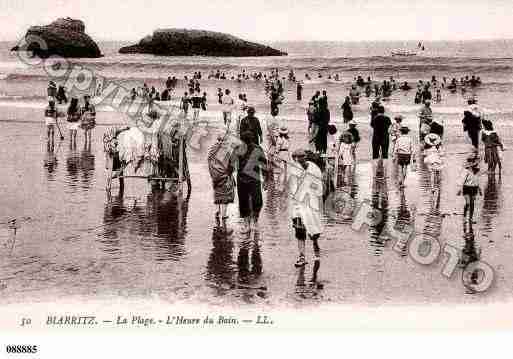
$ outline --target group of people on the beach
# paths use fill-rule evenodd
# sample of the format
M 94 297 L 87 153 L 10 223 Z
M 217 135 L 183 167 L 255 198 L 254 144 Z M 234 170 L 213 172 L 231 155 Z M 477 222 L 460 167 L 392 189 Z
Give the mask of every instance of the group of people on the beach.
M 255 117 L 255 107 L 247 106 L 247 116 L 242 118 L 239 132 L 232 133 L 229 127 L 209 153 L 209 164 L 215 193 L 230 193 L 229 197 L 215 195 L 215 203 L 219 205 L 216 222 L 229 234 L 233 231 L 226 227 L 226 205 L 233 202 L 235 183 L 231 177 L 232 173 L 237 173 L 237 183 L 240 213 L 244 221 L 243 233 L 257 227 L 258 215 L 262 205 L 262 187 L 275 173 L 285 171 L 285 176 L 276 176 L 289 187 L 295 182 L 292 173 L 298 169 L 302 176 L 311 175 L 318 184 L 309 196 L 320 200 L 321 205 L 327 194 L 341 185 L 347 184 L 357 164 L 357 152 L 360 136 L 351 108 L 351 96 L 347 96 L 342 107 L 343 130 L 339 131 L 330 119 L 327 90 L 315 92 L 309 102 L 307 112 L 309 147 L 295 150 L 289 158 L 289 134 L 286 126 L 282 125 L 278 132 L 272 132 L 271 126 L 267 126 L 272 133 L 266 137 L 262 132 L 259 120 Z M 374 172 L 378 167 L 378 163 L 382 161 L 383 175 L 388 178 L 388 158 L 392 158 L 394 166 L 398 167 L 398 181 L 400 189 L 404 188 L 409 166 L 415 171 L 417 157 L 421 158 L 430 171 L 433 192 L 439 189 L 441 173 L 444 166 L 444 153 L 443 149 L 444 127 L 443 122 L 434 116 L 431 107 L 431 98 L 427 93 L 432 83 L 438 82 L 433 77 L 431 82 L 418 86 L 423 89 L 422 106 L 418 115 L 418 142 L 410 133 L 410 129 L 404 122 L 403 116 L 396 115 L 393 122 L 386 114 L 385 107 L 377 96 L 370 108 L 371 145 Z M 459 192 L 465 197 L 464 218 L 474 224 L 475 197 L 481 193 L 479 186 L 479 132 L 483 132 L 481 138 L 484 144 L 484 160 L 488 165 L 488 172 L 493 174 L 497 166 L 501 169 L 499 149 L 503 150 L 503 146 L 490 120 L 485 118 L 474 97 L 468 100 L 469 110 L 464 112 L 463 126 L 475 148 L 466 159 Z M 311 209 L 311 203 L 299 203 L 290 198 L 293 203 L 291 220 L 299 245 L 299 255 L 296 265 L 301 267 L 306 263 L 304 239 L 310 238 L 313 244 L 315 259 L 318 260 L 320 251 L 318 243 L 322 230 L 319 213 Z M 230 156 L 220 157 L 225 161 L 223 166 L 219 157 L 215 155 L 222 147 L 225 151 L 234 135 L 242 141 L 233 147 L 237 162 Z M 244 167 L 250 168 L 263 176 L 245 178 Z M 265 137 L 268 141 L 266 155 L 261 145 Z M 275 112 L 271 103 L 271 116 Z M 385 86 L 391 86 L 391 79 Z
M 444 125 L 433 114 L 431 107 L 431 89 L 448 88 L 445 77 L 440 83 L 433 75 L 430 81 L 417 83 L 418 103 L 422 105 L 418 118 L 418 142 L 411 134 L 401 115 L 395 116 L 393 122 L 387 115 L 381 99 L 386 99 L 394 91 L 412 89 L 406 82 L 399 86 L 393 77 L 380 83 L 357 76 L 340 109 L 343 121 L 339 128 L 332 122 L 327 91 L 317 90 L 308 102 L 307 119 L 308 147 L 289 152 L 290 134 L 283 121 L 278 121 L 279 109 L 284 100 L 283 79 L 276 68 L 267 76 L 240 74 L 239 79 L 264 79 L 269 100 L 271 119 L 265 121 L 263 126 L 257 117 L 255 107 L 249 104 L 245 93 L 240 93 L 234 100 L 230 89 L 218 89 L 217 98 L 220 105 L 225 129 L 208 153 L 208 164 L 214 191 L 214 202 L 217 207 L 215 216 L 216 228 L 227 235 L 233 232 L 228 223 L 227 206 L 234 201 L 237 187 L 239 213 L 243 222 L 241 233 L 248 233 L 258 229 L 258 218 L 263 205 L 263 193 L 270 180 L 287 187 L 290 198 L 291 223 L 298 241 L 299 254 L 296 266 L 302 266 L 306 263 L 305 240 L 309 238 L 313 244 L 315 259 L 319 260 L 320 252 L 318 240 L 322 232 L 321 212 L 327 195 L 338 187 L 349 184 L 358 162 L 357 153 L 361 137 L 351 108 L 360 102 L 360 87 L 370 97 L 369 89 L 377 96 L 369 108 L 373 167 L 377 171 L 378 163 L 382 163 L 383 175 L 387 176 L 389 156 L 398 170 L 399 188 L 404 188 L 409 167 L 415 170 L 417 156 L 421 156 L 432 174 L 431 183 L 435 192 L 443 165 L 443 147 Z M 465 197 L 465 217 L 473 221 L 475 198 L 479 193 L 479 138 L 485 144 L 484 158 L 490 172 L 501 166 L 501 157 L 497 149 L 504 149 L 492 122 L 486 119 L 473 98 L 468 101 L 469 109 L 464 112 L 463 129 L 468 135 L 475 149 L 465 163 L 465 172 L 460 191 Z M 59 125 L 58 118 L 66 116 L 72 145 L 76 146 L 76 136 L 78 128 L 84 129 L 86 143 L 91 141 L 91 132 L 95 125 L 95 109 L 88 95 L 84 96 L 82 106 L 76 97 L 72 97 L 66 115 L 58 111 L 56 105 L 58 91 L 54 91 L 55 84 L 50 83 L 48 90 L 49 101 L 44 113 L 49 142 L 54 143 L 54 128 Z M 189 92 L 185 92 L 180 101 L 180 108 L 187 117 L 192 107 L 193 121 L 198 121 L 201 110 L 207 110 L 207 92 L 200 93 L 201 72 L 196 72 L 188 83 Z M 161 93 L 145 84 L 138 90 L 132 88 L 132 98 L 141 97 L 148 102 L 169 100 L 178 83 L 177 77 L 169 77 Z M 298 102 L 302 100 L 303 82 L 297 81 L 294 72 L 289 71 L 289 81 L 296 81 Z M 473 77 L 462 82 L 472 87 L 480 85 L 480 78 Z M 223 79 L 223 73 L 219 72 L 209 74 L 208 78 Z M 290 195 L 300 192 L 300 199 Z
M 55 127 L 57 127 L 61 139 L 63 139 L 62 131 L 60 127 L 59 118 L 66 118 L 67 126 L 70 138 L 70 146 L 76 149 L 77 133 L 79 128 L 84 131 L 84 147 L 90 147 L 92 140 L 92 131 L 96 125 L 96 113 L 95 106 L 90 102 L 91 97 L 88 95 L 83 96 L 83 102 L 80 106 L 78 97 L 72 97 L 65 113 L 59 110 L 56 106 L 56 102 L 60 104 L 59 100 L 54 95 L 53 88 L 55 88 L 55 83 L 51 80 L 48 87 L 48 106 L 44 109 L 44 114 L 47 136 L 47 142 L 50 149 L 54 149 L 55 137 Z

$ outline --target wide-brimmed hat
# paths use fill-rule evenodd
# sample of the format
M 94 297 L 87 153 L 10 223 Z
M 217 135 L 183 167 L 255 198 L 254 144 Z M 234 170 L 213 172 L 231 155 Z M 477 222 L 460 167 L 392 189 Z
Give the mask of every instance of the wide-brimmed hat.
M 333 124 L 329 124 L 328 127 L 328 132 L 330 135 L 334 135 L 337 131 L 337 127 Z
M 285 135 L 289 133 L 288 129 L 286 128 L 288 127 L 282 126 L 279 130 L 279 134 L 283 134 Z
M 358 123 L 354 120 L 352 120 L 348 122 L 348 125 L 351 126 L 356 126 L 357 124 Z
M 51 81 L 49 81 L 49 86 L 52 87 L 56 87 L 56 86 L 55 82 Z
M 432 146 L 436 146 L 440 144 L 441 143 L 441 139 L 440 136 L 434 133 L 428 133 L 424 138 L 424 142 L 429 145 Z

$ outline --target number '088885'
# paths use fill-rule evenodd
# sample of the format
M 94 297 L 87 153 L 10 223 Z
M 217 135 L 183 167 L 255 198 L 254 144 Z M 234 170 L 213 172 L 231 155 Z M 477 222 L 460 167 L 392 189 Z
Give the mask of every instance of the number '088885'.
M 36 354 L 38 349 L 36 345 L 6 345 L 6 352 L 10 354 Z

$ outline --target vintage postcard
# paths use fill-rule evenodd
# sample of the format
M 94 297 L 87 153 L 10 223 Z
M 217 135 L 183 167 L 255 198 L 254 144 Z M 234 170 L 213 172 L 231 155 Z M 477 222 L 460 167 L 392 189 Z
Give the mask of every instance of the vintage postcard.
M 512 200 L 513 166 L 509 155 L 512 146 L 513 36 L 511 4 L 503 1 L 307 1 L 53 1 L 0 0 L 0 333 L 16 333 L 21 339 L 38 333 L 58 336 L 64 333 L 157 333 L 175 335 L 210 331 L 214 333 L 413 329 L 495 330 L 511 329 L 513 317 L 508 311 L 513 292 Z M 1 354 L 38 353 L 38 340 L 2 342 Z

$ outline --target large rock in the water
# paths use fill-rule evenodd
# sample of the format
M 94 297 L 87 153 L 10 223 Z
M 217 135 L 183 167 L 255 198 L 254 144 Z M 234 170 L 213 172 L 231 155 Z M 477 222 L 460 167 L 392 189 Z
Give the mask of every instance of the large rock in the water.
M 33 26 L 29 28 L 25 36 L 25 43 L 20 47 L 16 46 L 11 50 L 16 51 L 20 50 L 31 51 L 37 56 L 46 58 L 52 55 L 57 55 L 66 58 L 94 58 L 101 57 L 102 55 L 98 46 L 85 32 L 85 27 L 83 21 L 69 18 L 60 18 L 48 25 L 42 26 Z M 37 42 L 30 40 L 34 37 L 42 39 L 46 44 L 47 49 L 41 48 Z
M 146 36 L 138 44 L 124 47 L 119 50 L 120 53 L 145 53 L 157 55 L 176 56 L 224 56 L 241 57 L 264 56 L 282 56 L 288 54 L 268 46 L 246 41 L 231 35 L 217 32 L 198 30 L 176 29 L 160 29 L 153 32 L 153 35 Z

